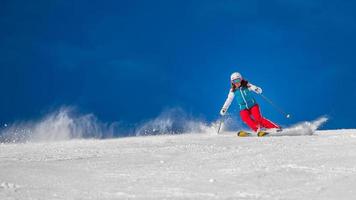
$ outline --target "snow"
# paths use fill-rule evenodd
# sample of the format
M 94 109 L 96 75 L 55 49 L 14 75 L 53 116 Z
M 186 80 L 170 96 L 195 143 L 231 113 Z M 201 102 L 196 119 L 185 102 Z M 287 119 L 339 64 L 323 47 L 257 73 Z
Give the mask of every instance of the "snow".
M 104 140 L 87 139 L 53 142 L 4 144 L 0 144 L 0 199 L 4 200 L 9 199 L 272 199 L 354 199 L 356 193 L 356 130 L 346 130 L 330 130 L 318 131 L 313 135 L 258 138 L 254 137 L 240 138 L 228 133 L 219 135 L 213 134 L 192 134 L 133 137 Z

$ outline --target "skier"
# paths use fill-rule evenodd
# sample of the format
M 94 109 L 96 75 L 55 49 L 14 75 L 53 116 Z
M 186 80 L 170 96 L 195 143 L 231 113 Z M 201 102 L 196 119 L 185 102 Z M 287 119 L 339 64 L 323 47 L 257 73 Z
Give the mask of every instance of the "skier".
M 226 113 L 234 98 L 236 97 L 240 110 L 240 115 L 242 119 L 253 131 L 257 133 L 258 136 L 263 136 L 269 134 L 260 128 L 281 130 L 280 126 L 265 118 L 261 115 L 259 106 L 253 96 L 251 91 L 252 91 L 258 94 L 262 94 L 262 89 L 250 83 L 246 79 L 245 81 L 239 72 L 235 72 L 231 74 L 231 88 L 229 92 L 228 96 L 220 112 L 223 117 Z M 238 136 L 246 136 L 249 134 L 243 131 L 239 131 Z

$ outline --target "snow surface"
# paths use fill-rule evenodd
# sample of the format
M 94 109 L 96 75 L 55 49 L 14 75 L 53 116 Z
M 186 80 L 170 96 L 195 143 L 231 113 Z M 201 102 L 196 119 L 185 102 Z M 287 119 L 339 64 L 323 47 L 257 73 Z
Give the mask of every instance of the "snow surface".
M 356 199 L 356 130 L 327 130 L 317 132 L 313 135 L 258 138 L 254 137 L 240 138 L 228 133 L 219 135 L 211 134 L 192 134 L 134 137 L 105 140 L 73 140 L 57 142 L 28 143 L 14 144 L 0 144 L 0 199 L 158 199 L 296 199 Z

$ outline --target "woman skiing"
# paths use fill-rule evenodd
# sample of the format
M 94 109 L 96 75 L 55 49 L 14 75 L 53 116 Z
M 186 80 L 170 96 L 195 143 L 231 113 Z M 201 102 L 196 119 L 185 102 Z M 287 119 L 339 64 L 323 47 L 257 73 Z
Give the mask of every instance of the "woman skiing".
M 278 125 L 265 118 L 261 115 L 259 106 L 253 96 L 252 91 L 258 94 L 262 94 L 262 89 L 250 83 L 246 80 L 244 80 L 240 73 L 234 72 L 231 76 L 231 88 L 229 92 L 228 96 L 220 112 L 223 117 L 234 99 L 236 97 L 240 110 L 240 115 L 243 121 L 255 132 L 260 136 L 264 136 L 268 133 L 261 130 L 261 128 L 270 129 L 281 129 Z M 249 134 L 243 131 L 239 131 L 237 136 L 246 136 Z

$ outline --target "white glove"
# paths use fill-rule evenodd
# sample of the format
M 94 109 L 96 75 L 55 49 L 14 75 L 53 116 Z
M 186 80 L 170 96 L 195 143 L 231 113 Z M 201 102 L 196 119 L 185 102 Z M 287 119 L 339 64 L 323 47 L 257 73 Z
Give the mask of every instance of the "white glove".
M 257 89 L 253 90 L 258 94 L 262 94 L 263 90 L 262 92 L 262 88 L 258 87 L 255 88 Z
M 220 112 L 220 115 L 223 116 L 226 114 L 226 109 L 224 108 L 222 108 Z
M 256 86 L 251 84 L 250 87 L 251 90 L 258 94 L 261 94 L 263 92 L 262 89 L 262 88 Z

